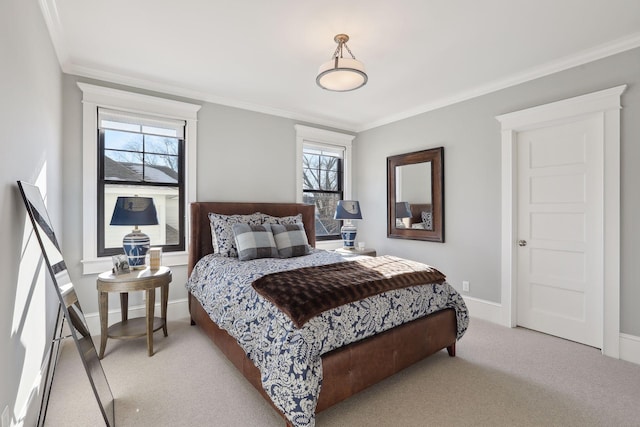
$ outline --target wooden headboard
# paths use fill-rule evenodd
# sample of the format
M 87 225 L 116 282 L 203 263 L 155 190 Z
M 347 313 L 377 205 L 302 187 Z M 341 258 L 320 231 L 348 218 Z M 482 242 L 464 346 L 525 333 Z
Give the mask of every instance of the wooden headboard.
M 190 275 L 196 263 L 204 256 L 213 252 L 210 222 L 208 216 L 210 212 L 227 215 L 240 214 L 248 214 L 259 212 L 280 217 L 301 214 L 307 237 L 310 245 L 315 247 L 315 205 L 292 203 L 256 203 L 234 202 L 195 202 L 191 204 L 190 221 L 191 230 L 190 235 L 188 262 L 188 275 Z
M 428 211 L 426 212 L 432 211 L 432 205 L 430 204 L 410 204 L 411 215 L 412 215 L 411 219 L 410 224 L 419 223 L 423 222 L 422 221 L 422 217 L 421 215 L 423 211 Z

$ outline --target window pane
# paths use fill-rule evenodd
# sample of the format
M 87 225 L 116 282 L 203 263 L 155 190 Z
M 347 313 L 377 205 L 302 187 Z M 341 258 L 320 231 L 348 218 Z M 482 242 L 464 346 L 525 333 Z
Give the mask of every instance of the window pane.
M 156 208 L 159 224 L 154 226 L 147 225 L 139 227 L 142 232 L 150 236 L 151 246 L 166 245 L 179 245 L 179 187 L 160 187 L 116 185 L 106 184 L 104 193 L 105 248 L 122 248 L 122 240 L 125 235 L 131 232 L 134 226 L 109 226 L 118 195 L 119 196 L 135 196 L 152 197 Z
M 143 151 L 143 137 L 141 134 L 128 132 L 109 130 L 104 130 L 105 140 L 105 149 L 111 149 L 135 151 Z
M 330 154 L 328 155 L 317 150 L 305 150 L 303 154 L 303 189 L 308 190 L 340 191 L 342 178 L 340 172 L 340 166 L 341 158 Z
M 172 138 L 160 136 L 149 135 L 145 135 L 144 140 L 144 151 L 148 153 L 178 155 L 178 151 L 179 141 L 177 138 Z
M 320 164 L 321 169 L 328 170 L 337 171 L 338 169 L 338 160 L 340 160 L 336 157 L 326 156 L 321 156 L 320 160 L 321 162 L 321 166 Z
M 339 189 L 338 176 L 338 172 L 328 171 L 321 171 L 321 176 L 320 189 L 327 191 L 338 191 Z
M 303 171 L 303 189 L 320 189 L 320 178 L 318 175 L 318 169 L 312 169 L 304 168 Z
M 178 183 L 178 156 L 168 155 L 162 155 L 146 154 L 145 159 L 144 180 L 148 182 L 165 183 Z
M 305 192 L 303 195 L 303 203 L 315 204 L 316 208 L 315 212 L 316 220 L 316 236 L 340 235 L 341 222 L 338 220 L 334 220 L 333 218 L 337 204 L 341 197 L 340 194 L 324 193 L 319 193 Z
M 308 168 L 312 168 L 317 169 L 319 166 L 320 161 L 319 160 L 320 156 L 306 152 L 305 152 L 303 156 L 303 167 Z
M 135 181 L 142 181 L 142 157 L 141 153 L 135 153 L 123 151 L 105 150 L 104 165 L 104 176 L 106 180 Z

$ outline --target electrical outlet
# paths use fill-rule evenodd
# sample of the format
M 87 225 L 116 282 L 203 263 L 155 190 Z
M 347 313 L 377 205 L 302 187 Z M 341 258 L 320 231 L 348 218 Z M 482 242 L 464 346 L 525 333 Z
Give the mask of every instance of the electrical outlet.
M 468 281 L 462 281 L 462 290 L 465 292 L 469 292 L 470 290 L 470 282 Z
M 1 420 L 1 426 L 4 427 L 10 427 L 10 422 L 9 407 L 7 406 L 6 405 L 2 413 Z

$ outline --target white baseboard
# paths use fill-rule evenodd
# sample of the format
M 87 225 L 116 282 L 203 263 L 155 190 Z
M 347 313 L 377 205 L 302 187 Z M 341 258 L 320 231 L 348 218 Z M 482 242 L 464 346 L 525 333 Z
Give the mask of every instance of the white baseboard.
M 502 304 L 463 295 L 463 298 L 468 309 L 470 317 L 477 318 L 498 324 L 502 324 Z
M 174 300 L 168 301 L 167 314 L 167 320 L 170 321 L 183 319 L 189 316 L 188 301 L 185 297 L 184 299 Z M 85 316 L 89 330 L 92 336 L 100 336 L 101 333 L 99 313 L 91 313 L 85 314 Z M 145 305 L 129 306 L 129 318 L 142 317 L 146 315 Z M 120 320 L 120 308 L 108 311 L 109 321 L 109 325 Z M 155 306 L 155 316 L 159 318 L 160 309 L 160 305 L 158 302 Z
M 620 359 L 630 362 L 640 364 L 640 337 L 621 333 L 620 336 Z

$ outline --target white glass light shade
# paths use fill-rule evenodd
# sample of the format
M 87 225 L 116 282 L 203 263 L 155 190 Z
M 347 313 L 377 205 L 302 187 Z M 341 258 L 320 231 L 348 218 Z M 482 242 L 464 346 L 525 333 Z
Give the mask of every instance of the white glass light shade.
M 337 58 L 333 58 L 320 66 L 316 80 L 317 84 L 324 89 L 341 92 L 354 90 L 366 84 L 368 79 L 364 66 L 360 61 L 350 58 Z

